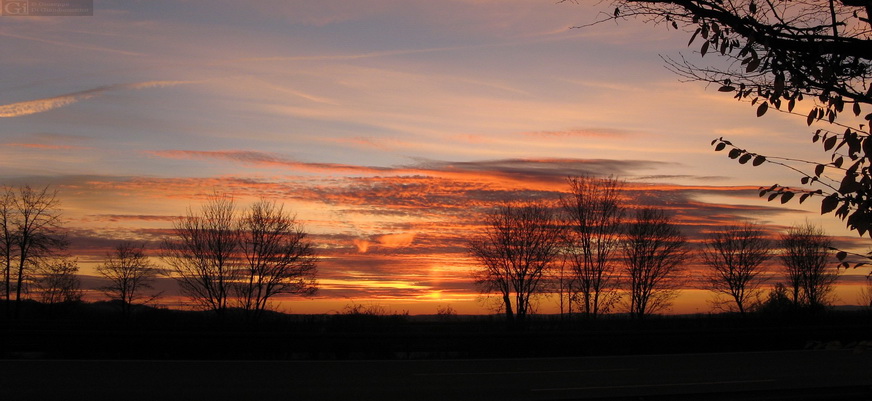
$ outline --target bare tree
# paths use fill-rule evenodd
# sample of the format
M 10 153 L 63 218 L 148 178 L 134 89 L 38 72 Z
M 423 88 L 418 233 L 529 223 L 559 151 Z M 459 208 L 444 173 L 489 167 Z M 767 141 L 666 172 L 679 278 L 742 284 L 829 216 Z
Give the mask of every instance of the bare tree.
M 143 291 L 153 289 L 152 283 L 160 272 L 149 260 L 145 254 L 143 245 L 138 245 L 128 242 L 122 242 L 116 246 L 112 252 L 107 253 L 105 262 L 96 268 L 97 273 L 109 281 L 108 285 L 102 287 L 101 290 L 111 299 L 120 301 L 123 315 L 128 316 L 134 303 L 139 302 L 148 303 L 158 295 L 144 295 Z
M 7 250 L 5 257 L 15 266 L 15 316 L 18 317 L 20 313 L 21 296 L 30 271 L 38 266 L 40 259 L 49 257 L 57 251 L 65 248 L 67 243 L 60 231 L 60 215 L 58 209 L 57 191 L 50 191 L 48 187 L 38 190 L 34 189 L 29 186 L 23 186 L 16 190 L 8 189 L 4 196 L 4 200 L 11 203 L 12 207 L 6 210 L 7 216 L 6 224 L 7 238 L 13 238 L 6 243 L 11 245 L 12 251 Z
M 6 315 L 11 316 L 12 275 L 15 245 L 15 239 L 13 231 L 13 214 L 15 193 L 10 187 L 4 187 L 0 196 L 0 252 L 2 252 L 3 275 L 3 290 L 6 303 Z
M 548 207 L 540 204 L 532 204 L 518 205 L 504 204 L 485 217 L 486 226 L 484 232 L 472 238 L 468 244 L 469 253 L 483 266 L 476 274 L 477 283 L 483 292 L 498 292 L 501 296 L 505 314 L 510 323 L 522 323 L 532 311 L 531 302 L 535 296 L 543 291 L 543 278 L 559 254 L 561 236 L 556 220 Z
M 872 277 L 868 276 L 867 275 L 865 285 L 860 289 L 859 298 L 859 303 L 867 309 L 872 309 Z
M 745 314 L 751 301 L 758 298 L 761 292 L 760 285 L 762 281 L 760 275 L 763 270 L 763 263 L 771 257 L 771 246 L 763 231 L 757 225 L 750 223 L 738 226 L 733 226 L 711 234 L 704 240 L 701 252 L 702 261 L 710 268 L 706 276 L 709 282 L 711 290 L 718 294 L 729 297 L 741 314 Z
M 623 245 L 626 267 L 625 271 L 629 294 L 629 311 L 632 317 L 639 319 L 668 307 L 675 296 L 682 279 L 680 274 L 683 270 L 680 265 L 688 256 L 685 238 L 676 225 L 672 224 L 663 210 L 651 208 L 636 209 L 635 219 L 627 224 L 626 235 Z
M 273 202 L 262 200 L 251 205 L 240 221 L 240 249 L 243 257 L 241 268 L 240 280 L 236 283 L 236 290 L 242 308 L 252 313 L 255 318 L 267 309 L 270 298 L 281 293 L 311 295 L 317 290 L 316 275 L 316 259 L 313 247 L 301 225 L 297 223 L 295 216 L 287 213 Z
M 228 302 L 232 294 L 232 287 L 237 278 L 239 271 L 238 249 L 239 237 L 234 221 L 235 207 L 233 199 L 228 196 L 216 194 L 207 201 L 198 212 L 188 209 L 187 215 L 176 220 L 173 225 L 174 237 L 163 242 L 163 255 L 183 293 L 188 296 L 201 308 L 214 311 L 220 316 L 224 315 L 228 307 Z
M 781 260 L 786 270 L 788 283 L 791 291 L 794 305 L 818 308 L 826 305 L 834 283 L 837 278 L 837 272 L 835 268 L 828 268 L 827 265 L 832 253 L 832 243 L 828 236 L 819 228 L 811 224 L 791 227 L 786 233 L 781 236 L 780 245 L 783 250 Z
M 76 260 L 64 257 L 55 259 L 41 261 L 34 271 L 34 284 L 38 292 L 38 299 L 42 302 L 51 305 L 60 303 L 81 301 L 83 294 L 81 288 L 81 284 L 78 274 L 79 268 Z
M 621 197 L 623 183 L 615 178 L 602 179 L 589 176 L 569 177 L 570 194 L 560 199 L 565 213 L 565 250 L 573 275 L 572 283 L 578 294 L 576 301 L 580 304 L 581 312 L 594 319 L 601 313 L 607 313 L 618 297 L 614 256 L 619 247 L 622 221 L 624 214 Z

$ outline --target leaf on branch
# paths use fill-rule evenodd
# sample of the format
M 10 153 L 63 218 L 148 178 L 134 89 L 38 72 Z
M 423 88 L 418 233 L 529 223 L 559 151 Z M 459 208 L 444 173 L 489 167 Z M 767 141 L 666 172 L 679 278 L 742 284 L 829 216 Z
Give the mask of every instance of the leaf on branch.
M 784 204 L 788 202 L 794 197 L 794 193 L 792 192 L 784 192 L 781 199 L 781 204 Z
M 842 164 L 843 166 L 844 158 L 840 156 L 832 163 L 836 168 L 841 168 Z
M 688 46 L 690 46 L 693 42 L 697 36 L 701 31 L 701 28 L 697 28 L 696 30 L 690 39 L 687 45 Z
M 707 52 L 711 42 L 705 41 L 701 48 L 701 56 L 705 56 L 705 55 Z
M 807 125 L 810 126 L 814 121 L 817 114 L 817 110 L 816 108 L 812 108 L 807 117 Z
M 783 92 L 785 84 L 785 79 L 783 75 L 779 74 L 775 77 L 774 87 L 774 91 L 776 96 L 778 96 Z
M 722 151 L 724 148 L 725 150 L 726 144 L 722 142 L 720 144 L 719 142 L 715 148 L 715 151 Z
M 836 254 L 836 258 L 840 261 L 844 261 L 847 256 L 847 252 L 843 251 L 841 251 Z
M 752 154 L 748 153 L 742 155 L 738 160 L 740 164 L 746 164 L 752 158 Z
M 853 107 L 853 111 L 855 115 L 855 116 L 859 116 L 861 114 L 861 110 L 860 103 L 857 101 L 855 101 Z
M 736 88 L 732 86 L 726 85 L 719 87 L 718 91 L 723 92 L 731 92 L 736 90 Z
M 618 17 L 620 14 L 620 10 L 619 8 L 615 8 L 614 13 L 614 17 Z
M 826 214 L 831 212 L 837 208 L 839 204 L 839 200 L 837 194 L 831 194 L 823 199 L 821 203 L 821 215 Z
M 742 150 L 736 149 L 732 149 L 729 153 L 729 155 L 728 155 L 731 159 L 735 159 L 739 157 L 743 152 Z
M 746 72 L 748 73 L 752 72 L 757 69 L 760 65 L 761 61 L 759 58 L 753 57 L 748 63 L 746 67 Z
M 752 163 L 753 166 L 758 166 L 765 162 L 766 160 L 765 156 L 759 155 L 757 155 Z
M 826 166 L 822 164 L 818 164 L 815 168 L 815 175 L 818 177 L 820 177 L 822 173 L 823 174 L 825 167 Z
M 848 203 L 843 203 L 834 213 L 834 215 L 844 220 L 848 215 L 850 207 Z
M 753 2 L 752 1 L 749 5 L 749 10 L 751 14 L 755 14 L 757 10 L 757 7 L 755 3 Z
M 827 151 L 831 150 L 836 144 L 836 142 L 838 138 L 837 136 L 833 136 L 824 140 L 824 150 Z
M 776 192 L 769 195 L 768 200 L 769 201 L 771 201 L 780 195 L 781 194 Z
M 759 105 L 756 113 L 757 117 L 760 117 L 764 115 L 768 109 L 769 105 L 768 102 L 764 102 Z
M 842 194 L 849 194 L 855 192 L 857 189 L 858 184 L 855 180 L 855 177 L 851 174 L 846 174 L 841 182 L 839 187 L 838 192 Z
M 795 98 L 791 98 L 788 102 L 788 110 L 790 113 L 794 109 L 796 101 L 795 102 Z
M 799 201 L 800 204 L 804 203 L 804 201 L 808 199 L 811 195 L 810 193 L 806 193 L 802 195 L 801 194 Z

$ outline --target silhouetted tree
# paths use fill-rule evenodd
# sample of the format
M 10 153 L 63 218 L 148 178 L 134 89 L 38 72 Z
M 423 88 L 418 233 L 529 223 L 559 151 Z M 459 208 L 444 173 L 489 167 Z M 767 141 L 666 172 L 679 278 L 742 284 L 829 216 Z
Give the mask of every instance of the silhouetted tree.
M 116 246 L 112 252 L 107 253 L 105 262 L 96 268 L 97 273 L 109 281 L 108 285 L 102 287 L 101 289 L 109 298 L 120 302 L 123 315 L 128 316 L 133 305 L 137 302 L 148 303 L 158 295 L 143 295 L 144 291 L 153 289 L 152 283 L 161 272 L 148 258 L 145 254 L 143 245 L 138 245 L 128 242 L 122 242 Z
M 6 303 L 6 315 L 11 316 L 12 274 L 15 244 L 13 221 L 14 199 L 15 193 L 12 188 L 4 187 L 0 196 L 0 252 L 2 252 L 2 258 L 0 261 L 3 265 L 3 290 Z
M 476 274 L 476 281 L 481 291 L 488 293 L 495 292 L 500 293 L 505 314 L 510 323 L 523 322 L 532 310 L 532 298 L 544 290 L 543 279 L 559 254 L 561 234 L 557 222 L 549 208 L 540 204 L 530 204 L 520 205 L 504 204 L 485 216 L 485 225 L 484 232 L 473 237 L 468 243 L 469 252 L 481 265 L 481 269 Z
M 629 295 L 629 312 L 632 317 L 639 319 L 668 307 L 675 296 L 682 279 L 680 275 L 682 271 L 681 264 L 689 256 L 685 238 L 676 225 L 672 224 L 663 209 L 642 208 L 636 210 L 634 219 L 627 224 L 625 239 L 622 244 L 625 258 L 625 272 Z
M 568 178 L 570 193 L 561 199 L 565 215 L 565 251 L 572 273 L 571 287 L 573 290 L 570 299 L 579 303 L 582 313 L 594 319 L 601 313 L 607 313 L 618 298 L 614 255 L 619 247 L 624 210 L 621 197 L 623 183 L 615 178 L 599 178 L 588 176 Z
M 316 259 L 313 247 L 307 234 L 293 216 L 287 213 L 273 202 L 262 200 L 253 204 L 242 217 L 239 225 L 240 231 L 240 249 L 242 256 L 241 272 L 236 288 L 241 306 L 255 317 L 267 308 L 269 299 L 278 294 L 294 294 L 311 295 L 317 290 L 316 275 Z
M 9 265 L 13 265 L 15 277 L 15 316 L 19 317 L 22 294 L 29 275 L 33 269 L 37 267 L 41 259 L 47 258 L 66 247 L 67 243 L 60 230 L 60 213 L 58 209 L 57 191 L 51 191 L 47 186 L 40 190 L 33 189 L 29 186 L 23 186 L 16 189 L 7 188 L 3 200 L 12 206 L 5 210 L 6 216 L 4 233 L 7 238 L 3 240 L 7 247 L 4 257 Z
M 829 158 L 823 162 L 806 161 L 777 155 L 762 155 L 745 150 L 722 138 L 712 141 L 717 151 L 730 147 L 729 156 L 743 164 L 750 162 L 755 166 L 767 162 L 785 166 L 800 174 L 802 184 L 820 186 L 816 190 L 792 188 L 776 185 L 764 189 L 760 195 L 785 203 L 798 194 L 801 202 L 813 195 L 823 195 L 821 214 L 832 213 L 846 221 L 848 227 L 863 235 L 872 229 L 872 176 L 869 171 L 872 142 L 864 120 L 872 120 L 869 108 L 872 98 L 868 83 L 872 80 L 872 8 L 867 0 L 831 0 L 777 1 L 741 0 L 725 2 L 720 0 L 616 0 L 614 12 L 593 23 L 636 17 L 648 22 L 663 23 L 676 29 L 684 29 L 690 37 L 689 45 L 697 42 L 701 56 L 711 55 L 723 58 L 702 66 L 683 57 L 679 60 L 667 59 L 670 68 L 684 78 L 714 85 L 741 101 L 750 101 L 759 117 L 772 110 L 799 115 L 810 125 L 817 121 L 829 123 L 828 128 L 817 130 L 812 137 L 814 142 L 820 141 Z M 803 100 L 810 100 L 810 104 L 794 111 Z M 845 112 L 852 116 L 843 119 Z
M 782 316 L 791 312 L 794 310 L 795 305 L 789 297 L 787 288 L 781 283 L 777 283 L 769 293 L 766 300 L 761 304 L 757 310 L 757 312 L 774 316 Z
M 868 309 L 872 309 L 872 277 L 868 276 L 867 275 L 865 284 L 860 290 L 859 297 L 859 301 L 860 305 L 865 307 Z
M 59 303 L 72 302 L 81 301 L 83 294 L 81 288 L 81 284 L 78 274 L 79 268 L 76 260 L 64 257 L 50 260 L 42 260 L 35 269 L 33 283 L 37 290 L 38 300 L 44 303 L 52 305 Z
M 795 305 L 816 308 L 824 307 L 828 302 L 828 297 L 837 278 L 837 270 L 827 265 L 832 253 L 832 246 L 830 238 L 824 234 L 823 230 L 811 224 L 804 225 L 791 227 L 780 239 L 780 244 L 782 251 L 781 259 L 786 271 L 789 288 L 791 290 L 792 300 Z
M 228 307 L 228 302 L 232 295 L 232 287 L 240 272 L 239 265 L 239 234 L 234 221 L 235 208 L 233 199 L 228 196 L 215 194 L 196 212 L 189 208 L 186 216 L 177 219 L 173 224 L 174 237 L 163 242 L 163 255 L 183 293 L 191 298 L 201 308 L 214 311 L 220 316 L 224 315 Z
M 724 295 L 730 298 L 740 313 L 745 314 L 751 301 L 757 298 L 760 293 L 761 275 L 763 268 L 763 263 L 771 257 L 771 246 L 763 231 L 755 224 L 748 223 L 740 226 L 732 226 L 711 234 L 704 240 L 701 252 L 702 260 L 709 268 L 706 276 L 709 282 L 711 290 L 720 295 Z

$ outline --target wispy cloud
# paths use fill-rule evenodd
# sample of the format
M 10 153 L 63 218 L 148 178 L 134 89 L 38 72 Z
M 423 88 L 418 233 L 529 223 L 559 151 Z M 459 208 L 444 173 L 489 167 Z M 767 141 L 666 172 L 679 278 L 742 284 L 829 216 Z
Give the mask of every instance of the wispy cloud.
M 475 176 L 482 176 L 515 182 L 544 182 L 548 183 L 563 182 L 568 175 L 624 176 L 670 164 L 666 162 L 639 160 L 582 159 L 558 158 L 524 159 L 504 159 L 456 162 L 438 160 L 418 159 L 413 163 L 406 165 L 386 167 L 380 166 L 364 166 L 335 163 L 317 163 L 297 161 L 280 155 L 263 152 L 238 150 L 216 151 L 169 150 L 146 152 L 154 156 L 175 159 L 222 160 L 231 161 L 259 167 L 273 167 L 304 171 L 313 171 L 325 173 L 343 173 L 420 176 L 451 178 L 469 178 Z
M 165 87 L 193 83 L 193 81 L 149 81 L 147 82 L 109 85 L 53 97 L 39 99 L 8 104 L 4 105 L 0 105 L 0 118 L 8 118 L 29 115 L 44 112 L 69 105 L 78 102 L 99 96 L 106 92 L 118 90 L 133 90 L 157 87 Z
M 77 146 L 61 145 L 44 144 L 34 143 L 8 143 L 0 145 L 0 146 L 13 147 L 34 149 L 53 150 L 62 150 L 85 149 Z
M 198 159 L 205 160 L 212 159 L 232 161 L 262 167 L 276 167 L 307 171 L 358 173 L 378 173 L 392 170 L 389 168 L 371 167 L 332 163 L 309 163 L 297 161 L 264 152 L 230 150 L 232 151 L 202 151 L 180 150 L 169 150 L 167 151 L 151 151 L 146 153 L 159 157 L 178 159 Z
M 124 56 L 140 56 L 144 55 L 141 53 L 118 49 L 98 46 L 76 42 L 69 42 L 57 40 L 53 40 L 31 36 L 10 33 L 8 32 L 0 32 L 0 36 L 39 42 L 57 46 L 83 50 L 96 51 L 121 55 Z
M 557 137 L 561 138 L 570 137 L 583 137 L 606 138 L 624 137 L 635 134 L 632 132 L 625 130 L 606 128 L 588 128 L 586 129 L 574 129 L 559 131 L 544 131 L 524 132 L 522 135 L 536 137 Z

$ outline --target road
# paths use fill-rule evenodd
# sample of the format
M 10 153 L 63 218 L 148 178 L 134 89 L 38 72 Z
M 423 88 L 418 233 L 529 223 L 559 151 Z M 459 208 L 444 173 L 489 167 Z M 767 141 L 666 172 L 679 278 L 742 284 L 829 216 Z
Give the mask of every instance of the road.
M 0 360 L 0 399 L 9 400 L 276 400 L 543 400 L 648 399 L 842 399 L 872 400 L 872 351 L 858 352 L 847 350 L 816 350 L 808 351 L 603 357 L 490 360 L 358 361 L 146 361 Z

